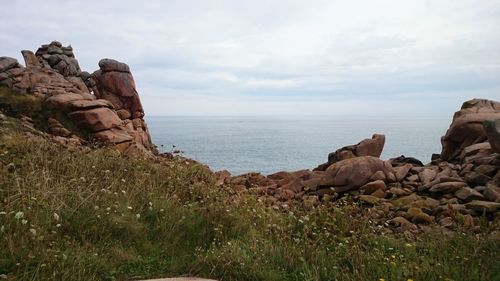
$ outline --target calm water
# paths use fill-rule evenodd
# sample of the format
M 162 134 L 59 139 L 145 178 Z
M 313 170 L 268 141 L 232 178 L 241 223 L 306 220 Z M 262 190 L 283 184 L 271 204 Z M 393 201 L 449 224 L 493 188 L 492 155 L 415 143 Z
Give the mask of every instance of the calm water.
M 213 171 L 227 169 L 233 174 L 238 174 L 255 171 L 267 174 L 283 170 L 295 170 L 315 167 L 327 160 L 327 154 L 345 145 L 354 144 L 365 138 L 370 138 L 373 133 L 381 133 L 386 135 L 386 142 L 382 158 L 386 159 L 401 155 L 416 157 L 425 163 L 430 161 L 431 154 L 440 152 L 440 137 L 444 134 L 450 123 L 449 118 L 406 118 L 332 117 L 327 117 L 148 117 L 147 121 L 154 142 L 162 152 L 170 152 L 173 144 L 185 152 L 185 156 L 209 165 Z

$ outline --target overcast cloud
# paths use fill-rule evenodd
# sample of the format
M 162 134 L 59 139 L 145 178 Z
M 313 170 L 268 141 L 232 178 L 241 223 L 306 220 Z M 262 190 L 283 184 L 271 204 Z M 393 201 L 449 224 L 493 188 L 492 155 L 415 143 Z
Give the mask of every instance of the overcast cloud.
M 36 50 L 41 44 L 56 40 L 73 46 L 82 69 L 93 72 L 101 58 L 109 57 L 128 63 L 132 69 L 147 115 L 225 115 L 318 114 L 451 115 L 465 99 L 477 97 L 500 100 L 500 0 L 405 0 L 351 1 L 317 0 L 188 1 L 143 1 L 115 0 L 109 1 L 1 0 L 0 23 L 0 55 L 16 57 L 21 61 L 20 49 Z

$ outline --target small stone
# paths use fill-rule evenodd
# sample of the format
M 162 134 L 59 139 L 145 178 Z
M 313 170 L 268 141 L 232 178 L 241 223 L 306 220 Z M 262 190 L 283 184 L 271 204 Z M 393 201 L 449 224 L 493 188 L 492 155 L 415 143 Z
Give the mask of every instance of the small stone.
M 466 202 L 468 202 L 474 200 L 484 200 L 484 196 L 476 190 L 469 187 L 462 187 L 462 188 L 455 192 L 455 196 L 460 199 Z
M 496 211 L 499 207 L 500 209 L 500 203 L 485 201 L 474 200 L 466 204 L 466 207 L 475 211 L 482 212 L 488 212 L 492 213 Z
M 407 212 L 412 221 L 412 222 L 417 223 L 429 224 L 429 223 L 433 222 L 433 217 L 430 216 L 422 211 L 422 209 L 418 208 L 409 208 L 409 209 Z
M 484 164 L 479 166 L 474 170 L 477 173 L 486 175 L 491 177 L 495 175 L 495 173 L 500 169 L 498 168 L 500 167 L 491 165 Z
M 461 188 L 467 186 L 467 184 L 462 182 L 444 182 L 440 183 L 433 185 L 430 189 L 431 192 L 449 193 L 453 193 L 455 192 Z
M 359 198 L 362 201 L 372 205 L 375 205 L 381 202 L 383 200 L 381 199 L 371 195 L 360 195 Z
M 398 182 L 403 180 L 411 169 L 412 167 L 412 165 L 410 164 L 405 164 L 404 166 L 396 167 L 394 167 L 396 179 Z
M 468 174 L 465 176 L 465 181 L 471 185 L 473 186 L 480 185 L 484 185 L 491 180 L 491 178 L 483 174 L 481 174 L 477 172 L 473 172 Z
M 443 227 L 448 228 L 452 228 L 454 224 L 454 220 L 450 217 L 445 217 L 439 221 L 439 224 Z
M 486 199 L 490 201 L 500 203 L 500 187 L 496 186 L 492 184 L 488 184 L 485 188 L 483 194 Z
M 412 191 L 406 188 L 400 188 L 394 187 L 390 189 L 389 188 L 388 193 L 398 197 L 410 195 L 412 192 Z
M 371 195 L 378 198 L 385 198 L 385 192 L 381 189 L 376 190 L 374 193 L 371 194 Z
M 423 199 L 419 196 L 415 194 L 411 194 L 411 195 L 406 196 L 396 199 L 391 202 L 394 206 L 402 208 L 407 207 L 412 203 L 418 200 L 419 200 Z
M 371 194 L 378 190 L 382 190 L 382 191 L 386 189 L 386 185 L 384 181 L 380 180 L 376 180 L 368 183 L 361 187 L 360 189 L 363 193 L 364 194 L 370 195 Z
M 415 182 L 419 180 L 419 176 L 415 174 L 416 175 L 413 175 L 409 177 L 407 177 L 407 180 L 411 182 Z

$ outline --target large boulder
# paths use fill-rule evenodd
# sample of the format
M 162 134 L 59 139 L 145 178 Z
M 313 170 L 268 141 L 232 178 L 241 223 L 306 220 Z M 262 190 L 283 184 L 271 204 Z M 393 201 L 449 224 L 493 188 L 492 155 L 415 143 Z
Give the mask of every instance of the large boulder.
M 337 162 L 328 167 L 325 174 L 318 185 L 324 187 L 333 187 L 336 192 L 344 192 L 359 188 L 371 181 L 376 180 L 380 180 L 392 182 L 396 180 L 392 167 L 389 162 L 386 162 L 376 157 L 370 156 L 360 156 L 362 157 L 350 158 Z
M 124 109 L 128 111 L 133 118 L 140 118 L 144 116 L 144 111 L 136 89 L 134 80 L 129 68 L 126 64 L 110 59 L 104 59 L 99 62 L 100 69 L 92 74 L 92 79 L 94 80 L 95 84 L 94 92 L 98 98 L 108 99 L 107 100 L 114 104 L 116 110 Z
M 328 162 L 320 165 L 313 170 L 319 171 L 323 171 L 336 162 L 351 158 L 365 156 L 380 157 L 384 147 L 385 141 L 385 136 L 381 134 L 374 134 L 371 139 L 365 139 L 355 145 L 346 146 L 339 149 L 333 152 L 328 155 Z
M 8 57 L 0 57 L 0 72 L 4 72 L 10 69 L 18 67 L 19 65 L 18 61 L 14 58 Z
M 107 108 L 95 108 L 88 110 L 81 110 L 70 113 L 69 115 L 79 127 L 82 127 L 88 129 L 93 132 L 97 132 L 113 128 L 121 127 L 123 121 L 111 110 Z
M 455 113 L 453 119 L 452 123 L 446 133 L 441 139 L 442 149 L 440 157 L 442 160 L 449 161 L 455 160 L 461 153 L 465 147 L 478 143 L 486 141 L 487 137 L 483 124 L 484 120 L 489 120 L 500 119 L 500 103 L 495 101 L 480 99 L 474 99 L 463 103 L 461 110 Z

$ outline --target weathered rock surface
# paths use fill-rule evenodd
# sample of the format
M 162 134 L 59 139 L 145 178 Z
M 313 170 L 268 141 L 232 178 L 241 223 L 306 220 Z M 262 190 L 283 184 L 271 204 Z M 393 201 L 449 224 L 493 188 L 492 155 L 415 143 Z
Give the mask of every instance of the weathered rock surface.
M 76 59 L 71 46 L 64 47 L 60 42 L 54 41 L 49 44 L 43 45 L 34 53 L 28 50 L 21 51 L 27 67 L 21 66 L 16 59 L 5 57 L 0 57 L 0 85 L 4 85 L 18 91 L 30 93 L 42 99 L 47 106 L 66 110 L 78 128 L 90 131 L 95 139 L 103 142 L 120 145 L 117 149 L 127 154 L 130 153 L 140 157 L 151 157 L 156 150 L 152 143 L 146 123 L 143 119 L 144 113 L 135 85 L 134 80 L 129 68 L 126 64 L 109 59 L 104 59 L 99 62 L 100 69 L 91 75 L 87 72 L 82 72 Z M 73 138 L 75 134 L 62 126 L 55 116 L 48 120 L 49 131 L 59 138 Z
M 447 161 L 455 160 L 459 156 L 465 147 L 478 143 L 486 141 L 487 137 L 483 124 L 484 120 L 491 120 L 500 119 L 500 103 L 493 101 L 481 99 L 475 99 L 463 103 L 461 110 L 455 113 L 452 123 L 446 133 L 441 140 L 442 146 L 441 159 Z
M 371 139 L 366 139 L 362 141 L 355 145 L 346 146 L 328 155 L 328 162 L 320 165 L 313 170 L 324 171 L 329 167 L 336 162 L 348 159 L 357 157 L 364 156 L 380 157 L 385 143 L 385 136 L 380 134 L 374 134 Z
M 326 187 L 333 187 L 336 192 L 343 192 L 358 188 L 364 185 L 374 178 L 373 177 L 378 171 L 381 176 L 380 180 L 390 180 L 394 181 L 395 177 L 393 173 L 392 167 L 389 163 L 372 156 L 364 156 L 360 157 L 352 158 L 337 162 L 330 166 L 326 171 L 325 175 L 319 184 L 319 186 Z
M 91 76 L 95 83 L 95 87 L 93 89 L 96 96 L 110 101 L 114 105 L 116 110 L 124 109 L 128 111 L 133 118 L 140 118 L 144 116 L 144 111 L 137 92 L 136 89 L 134 80 L 127 65 L 111 59 L 104 59 L 99 62 L 101 69 L 95 72 Z

